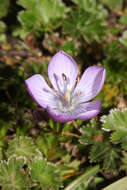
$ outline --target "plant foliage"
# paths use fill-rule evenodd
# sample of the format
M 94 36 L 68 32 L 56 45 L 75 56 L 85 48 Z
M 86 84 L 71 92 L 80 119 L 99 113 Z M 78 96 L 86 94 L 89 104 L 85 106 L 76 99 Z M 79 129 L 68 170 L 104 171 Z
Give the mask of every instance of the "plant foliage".
M 31 162 L 30 167 L 30 174 L 33 180 L 38 181 L 42 189 L 47 190 L 50 188 L 52 188 L 52 190 L 58 190 L 61 185 L 60 175 L 60 171 L 58 170 L 56 166 L 46 161 L 45 159 L 41 158 L 40 159 L 36 159 Z
M 37 149 L 36 145 L 34 144 L 32 139 L 29 137 L 18 137 L 14 139 L 9 143 L 9 146 L 6 154 L 8 158 L 9 157 L 13 155 L 24 157 L 27 161 L 32 160 L 36 155 L 36 157 L 40 157 L 41 156 L 41 152 Z
M 75 180 L 67 187 L 66 186 L 65 190 L 85 190 L 88 186 L 90 182 L 91 184 L 91 181 L 95 175 L 99 172 L 99 168 L 100 167 L 96 166 L 92 168 L 91 168 L 84 172 L 85 173 L 80 176 Z
M 17 157 L 13 156 L 9 158 L 8 161 L 1 161 L 0 166 L 0 186 L 2 186 L 2 189 L 5 190 L 12 190 L 10 189 L 17 190 L 28 190 L 30 188 L 31 184 L 29 179 L 28 178 L 28 177 L 23 169 L 23 165 L 25 164 L 24 159 L 21 157 Z
M 19 20 L 23 25 L 25 30 L 29 32 L 38 31 L 49 30 L 54 29 L 61 25 L 61 23 L 60 19 L 64 18 L 65 16 L 66 10 L 65 6 L 62 2 L 61 0 L 48 0 L 50 1 L 44 0 L 27 0 L 29 1 L 22 0 L 18 0 L 18 3 L 25 8 L 25 11 L 23 11 L 19 13 Z
M 126 150 L 127 150 L 127 124 L 126 126 L 127 118 L 127 109 L 123 109 L 122 111 L 118 109 L 115 109 L 111 110 L 109 115 L 107 116 L 103 116 L 101 119 L 101 120 L 103 123 L 103 129 L 109 131 L 111 130 L 114 131 L 111 135 L 111 141 L 116 144 L 121 143 L 122 148 Z

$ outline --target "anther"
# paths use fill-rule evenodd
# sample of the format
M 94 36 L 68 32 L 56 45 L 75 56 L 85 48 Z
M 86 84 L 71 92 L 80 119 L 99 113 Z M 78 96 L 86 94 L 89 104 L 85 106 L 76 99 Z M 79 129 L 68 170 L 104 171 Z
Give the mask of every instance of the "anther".
M 80 96 L 81 96 L 82 93 L 80 92 L 75 95 Z
M 80 78 L 79 74 L 76 79 L 76 83 L 78 83 L 80 79 Z
M 62 72 L 62 77 L 64 81 L 67 81 L 67 78 L 65 74 L 63 73 Z

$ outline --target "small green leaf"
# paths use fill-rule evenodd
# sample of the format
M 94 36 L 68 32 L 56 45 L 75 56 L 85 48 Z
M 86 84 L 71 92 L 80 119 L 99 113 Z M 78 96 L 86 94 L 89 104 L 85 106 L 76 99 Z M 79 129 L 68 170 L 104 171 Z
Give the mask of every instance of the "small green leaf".
M 103 129 L 108 131 L 113 130 L 119 130 L 127 133 L 127 110 L 126 108 L 122 110 L 116 109 L 112 109 L 109 114 L 108 116 L 103 116 L 102 115 L 101 120 L 103 124 Z
M 56 166 L 46 161 L 46 159 L 35 159 L 35 160 L 31 162 L 29 166 L 30 166 L 30 174 L 33 180 L 36 180 L 34 181 L 39 182 L 43 190 L 48 190 L 50 188 L 53 190 L 58 190 L 61 185 L 62 185 L 61 182 L 59 172 L 60 174 L 60 172 Z
M 86 11 L 93 10 L 96 8 L 97 4 L 96 0 L 95 1 L 87 0 L 74 0 L 72 1 L 78 5 L 78 6 Z
M 9 0 L 1 0 L 0 3 L 0 18 L 5 17 L 7 15 L 9 4 Z
M 22 0 L 18 0 L 18 3 L 26 9 L 26 10 L 20 13 L 19 14 L 19 21 L 24 25 L 22 26 L 26 26 L 25 29 L 26 30 L 30 32 L 33 31 L 38 31 L 49 30 L 53 28 L 57 28 L 61 23 L 59 19 L 61 19 L 65 17 L 65 14 L 67 10 L 61 0 L 27 0 L 29 1 Z
M 0 148 L 0 160 L 4 159 L 3 158 L 3 150 L 1 146 Z
M 118 10 L 122 8 L 123 4 L 123 0 L 103 0 L 101 1 L 111 9 L 118 9 Z
M 121 145 L 122 149 L 127 150 L 127 110 L 126 108 L 122 110 L 116 109 L 111 110 L 108 116 L 103 116 L 101 119 L 101 120 L 103 124 L 103 129 L 108 131 L 113 130 L 114 132 L 112 133 L 110 138 L 111 138 L 112 143 L 116 144 L 121 143 Z
M 91 162 L 95 162 L 100 163 L 98 162 L 103 162 L 103 169 L 107 172 L 109 172 L 113 170 L 114 172 L 114 174 L 117 170 L 118 164 L 116 163 L 118 163 L 120 159 L 119 150 L 118 148 L 111 147 L 110 143 L 108 142 L 104 142 L 106 143 L 97 143 L 93 145 L 89 156 Z
M 93 144 L 93 143 L 98 141 L 101 142 L 103 141 L 103 131 L 100 130 L 96 128 L 95 123 L 94 126 L 91 122 L 91 124 L 87 124 L 85 127 L 84 125 L 80 131 L 82 133 L 82 137 L 81 135 L 80 140 L 81 144 L 85 144 L 85 145 L 89 144 Z
M 18 156 L 22 156 L 23 157 L 28 161 L 32 160 L 35 157 L 40 157 L 42 156 L 40 151 L 38 150 L 36 146 L 33 142 L 32 138 L 28 137 L 16 137 L 16 138 L 11 141 L 10 140 L 9 147 L 6 154 L 7 154 L 7 157 L 14 155 Z
M 119 40 L 126 48 L 127 46 L 127 30 L 123 32 L 122 37 L 119 38 Z
M 37 138 L 37 145 L 44 155 L 49 161 L 58 160 L 56 159 L 60 158 L 65 155 L 65 150 L 59 146 L 59 138 L 56 139 L 56 136 L 52 133 L 45 133 L 43 134 Z
M 25 172 L 22 168 L 25 162 L 23 158 L 19 157 L 17 157 L 13 156 L 8 159 L 8 161 L 1 161 L 0 164 L 0 186 L 2 186 L 2 190 L 29 190 L 31 185 L 30 181 L 25 173 Z
M 109 143 L 107 142 L 105 143 L 97 143 L 92 146 L 89 158 L 90 158 L 91 162 L 98 162 L 103 160 L 106 154 L 107 152 L 108 154 L 109 148 Z
M 24 0 L 18 0 L 18 4 L 22 6 L 27 9 L 33 9 L 36 5 L 36 3 L 38 0 L 37 1 L 33 0 L 26 0 L 28 1 Z
M 100 131 L 100 127 L 97 126 L 99 126 L 95 119 L 91 119 L 89 123 L 87 125 L 83 126 L 82 127 L 80 130 L 81 134 L 82 134 L 80 138 L 80 143 L 86 145 L 91 145 L 98 142 L 102 143 L 104 141 L 104 137 L 103 133 L 104 133 L 101 129 Z
M 107 12 L 105 8 L 100 4 L 96 2 L 94 3 L 89 0 L 84 0 L 76 1 L 74 0 L 74 1 L 77 5 L 78 6 L 76 10 L 72 10 L 71 12 L 71 16 L 64 20 L 64 25 L 63 32 L 66 34 L 70 34 L 74 39 L 78 39 L 82 36 L 86 42 L 90 44 L 91 43 L 94 41 L 100 42 L 100 40 L 105 39 L 107 30 L 106 27 L 106 22 Z
M 123 131 L 118 131 L 120 130 L 116 131 L 112 133 L 110 138 L 111 138 L 112 143 L 116 144 L 121 143 L 123 143 L 121 145 L 122 149 L 127 150 L 127 133 Z
M 4 33 L 6 28 L 6 24 L 5 26 L 4 22 L 0 21 L 0 33 Z
M 34 25 L 36 24 L 37 20 L 36 16 L 34 16 L 36 15 L 29 11 L 21 11 L 18 16 L 19 19 L 21 23 L 25 25 L 26 27 L 27 25 L 26 29 L 27 27 L 27 30 L 31 30 Z
M 127 171 L 127 152 L 123 151 L 122 154 L 123 155 L 122 160 L 122 164 L 121 168 Z
M 127 15 L 124 15 L 120 17 L 120 23 L 126 25 L 127 27 Z
M 121 139 L 125 137 L 126 135 L 127 137 L 127 133 L 126 133 L 123 131 L 115 131 L 111 134 L 111 138 L 110 136 L 112 142 L 116 144 L 121 142 Z
M 85 190 L 89 183 L 90 181 L 91 183 L 91 178 L 97 174 L 100 170 L 99 166 L 95 166 L 95 167 L 89 169 L 76 179 L 63 190 Z
M 46 133 L 42 135 L 37 138 L 37 144 L 40 149 L 46 157 L 48 157 L 48 153 L 49 154 L 52 152 L 53 147 L 56 148 L 54 147 L 55 143 L 54 145 L 55 141 L 55 136 L 51 133 Z M 51 156 L 50 154 L 49 157 L 50 156 Z

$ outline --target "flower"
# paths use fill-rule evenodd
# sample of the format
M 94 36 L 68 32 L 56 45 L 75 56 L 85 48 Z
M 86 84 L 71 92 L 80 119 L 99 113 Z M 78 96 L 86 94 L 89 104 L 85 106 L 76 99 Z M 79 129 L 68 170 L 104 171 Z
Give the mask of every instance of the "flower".
M 90 102 L 90 100 L 96 96 L 100 91 L 104 83 L 105 77 L 105 68 L 98 66 L 91 66 L 86 69 L 81 78 L 77 84 L 78 69 L 73 58 L 66 53 L 62 50 L 61 50 L 54 55 L 50 61 L 48 68 L 48 75 L 54 90 L 49 87 L 45 80 L 40 74 L 36 74 L 29 78 L 25 82 L 27 91 L 36 102 L 42 107 L 46 109 L 50 116 L 52 116 L 54 120 L 61 122 L 67 122 L 76 119 L 82 120 L 86 120 L 91 118 L 95 116 L 100 112 L 101 106 L 101 101 L 97 100 Z

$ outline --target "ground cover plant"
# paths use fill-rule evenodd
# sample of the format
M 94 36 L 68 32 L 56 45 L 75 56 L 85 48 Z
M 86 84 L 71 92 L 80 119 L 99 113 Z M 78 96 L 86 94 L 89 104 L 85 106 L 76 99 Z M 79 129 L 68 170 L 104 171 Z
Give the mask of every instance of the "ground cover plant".
M 127 0 L 29 0 L 1 0 L 0 3 L 0 109 L 0 189 L 5 190 L 93 190 L 125 190 L 127 187 L 127 81 Z M 84 71 L 90 75 L 86 75 L 85 83 L 78 86 L 81 82 Z M 45 94 L 40 94 L 41 88 Z M 72 63 L 75 60 L 77 67 Z M 82 103 L 87 107 L 81 107 Z M 58 58 L 53 58 L 56 54 Z M 69 68 L 69 64 L 74 66 Z M 106 80 L 104 75 L 106 70 Z M 49 98 L 53 96 L 53 101 Z M 45 84 L 46 90 L 42 84 Z M 48 92 L 52 89 L 52 93 Z

